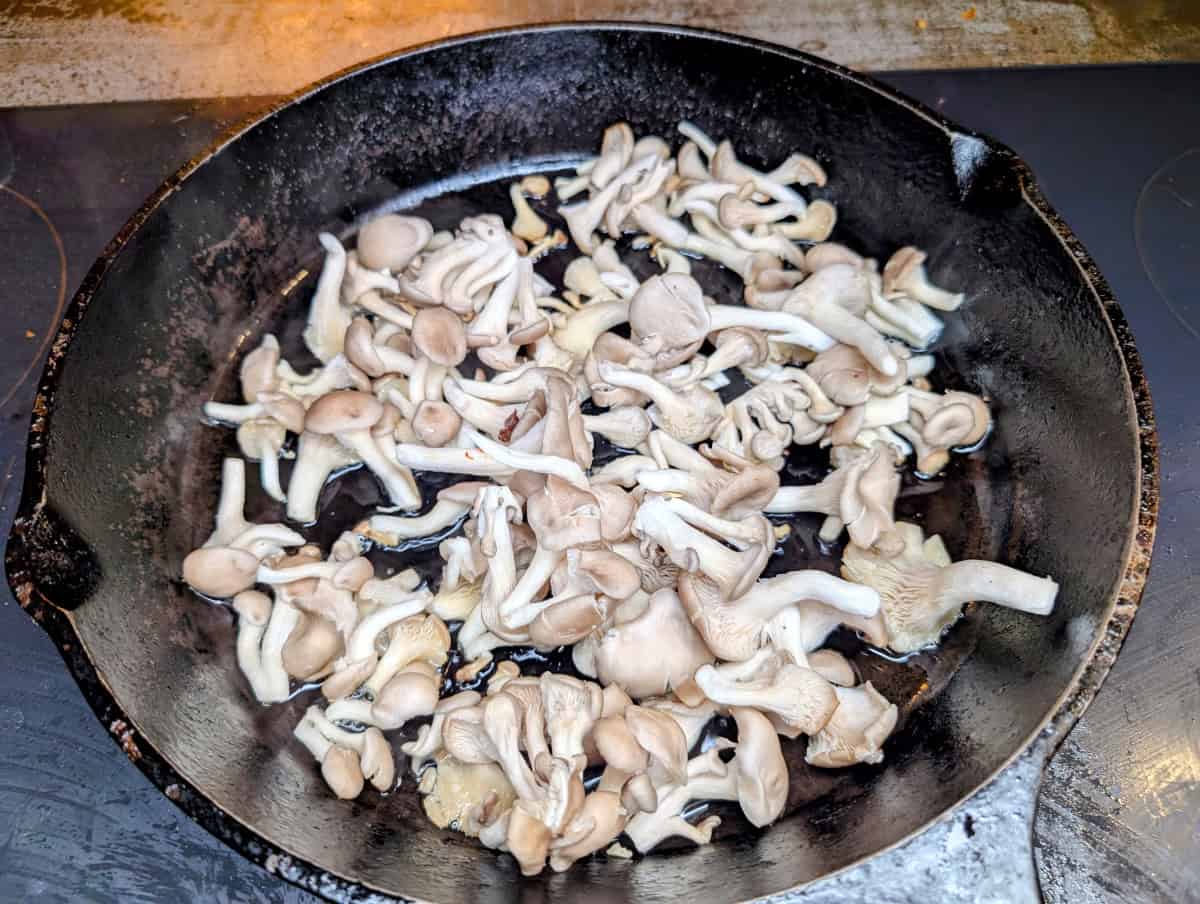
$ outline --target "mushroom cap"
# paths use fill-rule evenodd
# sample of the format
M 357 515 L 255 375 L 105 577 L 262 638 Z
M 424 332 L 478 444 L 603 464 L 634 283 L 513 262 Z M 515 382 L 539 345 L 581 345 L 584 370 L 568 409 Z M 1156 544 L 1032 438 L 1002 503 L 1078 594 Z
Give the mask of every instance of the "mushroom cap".
M 258 627 L 266 626 L 272 611 L 272 603 L 270 598 L 262 592 L 253 590 L 245 590 L 240 592 L 234 597 L 232 606 L 240 619 Z
M 872 384 L 870 365 L 857 348 L 843 344 L 837 344 L 819 354 L 806 368 L 807 373 L 815 380 L 821 389 L 832 401 L 842 406 L 860 406 L 868 400 Z
M 650 776 L 644 773 L 631 777 L 622 788 L 621 795 L 622 804 L 630 813 L 641 812 L 653 813 L 658 808 L 658 795 Z
M 255 583 L 259 562 L 255 556 L 247 551 L 229 547 L 214 546 L 196 549 L 183 560 L 182 575 L 185 582 L 199 592 L 212 597 L 227 598 L 252 587 Z
M 689 619 L 674 589 L 664 588 L 651 595 L 645 611 L 637 617 L 604 632 L 595 651 L 596 673 L 603 684 L 619 684 L 623 690 L 636 699 L 663 694 L 691 678 L 700 666 L 713 662 L 715 658 Z
M 325 435 L 370 429 L 384 414 L 384 404 L 370 393 L 354 390 L 337 390 L 320 397 L 308 410 L 304 426 L 306 431 Z
M 682 783 L 686 780 L 688 753 L 688 748 L 683 730 L 673 718 L 664 712 L 634 705 L 626 708 L 624 715 L 625 721 L 639 745 L 647 751 L 655 762 L 673 782 Z
M 591 486 L 590 491 L 595 498 L 599 507 L 601 536 L 606 542 L 613 543 L 626 539 L 631 535 L 638 502 L 634 496 L 615 484 L 600 484 Z
M 652 277 L 643 282 L 630 301 L 629 310 L 629 322 L 635 337 L 644 339 L 648 337 L 661 336 L 665 348 L 679 348 L 701 343 L 708 334 L 711 320 L 700 284 L 688 274 L 668 273 Z
M 823 678 L 836 686 L 845 687 L 853 687 L 857 681 L 857 675 L 851 663 L 838 651 L 831 649 L 821 649 L 808 654 L 808 667 Z
M 340 668 L 332 675 L 324 681 L 321 688 L 323 696 L 330 701 L 345 697 L 352 693 L 370 677 L 378 662 L 378 657 L 374 654 Z
M 597 602 L 595 595 L 589 593 L 572 597 L 541 610 L 527 628 L 531 640 L 538 648 L 550 648 L 577 643 L 603 624 L 607 612 L 606 607 Z
M 526 509 L 526 519 L 542 546 L 554 550 L 561 550 L 574 546 L 597 543 L 602 539 L 600 511 L 594 494 L 578 488 L 554 475 L 549 475 L 542 491 L 529 494 Z
M 737 725 L 738 735 L 737 751 L 734 762 L 737 772 L 738 799 L 743 812 L 751 823 L 757 827 L 764 827 L 779 818 L 786 804 L 789 785 L 787 764 L 783 756 L 778 736 L 768 719 L 755 710 L 742 707 L 732 707 L 731 712 Z
M 333 660 L 342 654 L 344 648 L 343 637 L 330 620 L 303 612 L 299 626 L 290 633 L 282 649 L 282 660 L 285 671 L 293 677 L 301 680 L 313 678 L 323 672 Z
M 355 556 L 341 566 L 334 575 L 332 582 L 335 588 L 348 590 L 356 594 L 367 581 L 374 577 L 374 571 L 373 566 L 369 560 L 362 556 Z
M 847 264 L 857 267 L 863 263 L 863 258 L 855 252 L 845 246 L 835 242 L 824 241 L 818 243 L 807 249 L 805 253 L 805 268 L 812 272 L 834 264 Z
M 375 270 L 388 270 L 395 274 L 405 269 L 415 256 L 423 250 L 433 236 L 433 226 L 427 221 L 418 217 L 387 214 L 365 224 L 359 232 L 357 243 L 358 260 L 366 267 Z
M 376 789 L 382 792 L 391 791 L 395 781 L 395 762 L 393 753 L 390 745 L 380 730 L 373 726 L 366 729 L 362 737 L 363 746 L 360 755 L 360 768 L 364 775 Z
M 357 317 L 352 320 L 344 336 L 343 352 L 349 363 L 371 378 L 377 378 L 384 375 L 386 368 L 374 344 L 374 330 L 370 322 L 365 317 Z
M 447 627 L 441 618 L 433 614 L 419 614 L 401 620 L 392 625 L 389 630 L 389 644 L 402 644 L 410 657 L 409 662 L 424 662 L 432 666 L 439 667 L 447 661 L 451 638 Z
M 752 465 L 741 470 L 726 481 L 714 495 L 708 509 L 714 516 L 731 520 L 739 520 L 752 514 L 762 512 L 778 490 L 780 483 L 779 474 L 772 468 L 761 465 Z
M 296 399 L 281 393 L 265 391 L 258 393 L 258 400 L 264 407 L 268 416 L 275 420 L 286 430 L 297 434 L 303 431 L 306 414 L 303 404 Z
M 483 722 L 483 708 L 477 704 L 448 711 L 442 726 L 443 745 L 446 751 L 458 761 L 469 764 L 495 763 L 499 755 L 484 729 Z
M 437 706 L 439 693 L 438 682 L 421 671 L 412 670 L 399 673 L 386 684 L 372 707 L 372 713 L 382 730 L 398 729 L 411 719 L 432 714 Z
M 465 359 L 467 352 L 466 330 L 462 320 L 453 312 L 442 306 L 421 308 L 414 317 L 411 333 L 412 343 L 419 352 L 436 364 L 446 367 L 455 367 Z
M 882 274 L 884 294 L 887 294 L 898 289 L 900 283 L 904 282 L 911 276 L 916 274 L 917 268 L 922 268 L 927 258 L 926 253 L 917 248 L 910 246 L 905 246 L 894 253 L 885 264 Z
M 412 420 L 412 427 L 418 439 L 427 447 L 442 447 L 454 440 L 462 426 L 462 417 L 447 402 L 426 400 L 419 404 Z
M 534 804 L 519 798 L 514 804 L 511 813 L 506 843 L 510 852 L 517 861 L 524 876 L 535 876 L 544 868 L 552 832 L 531 810 Z
M 356 798 L 362 792 L 364 785 L 364 778 L 358 754 L 354 751 L 336 745 L 330 747 L 321 765 L 321 773 L 327 784 L 338 798 L 346 800 Z
M 881 695 L 868 681 L 860 687 L 837 689 L 839 704 L 833 716 L 822 730 L 810 738 L 805 758 L 808 764 L 824 768 L 837 768 L 860 763 L 880 763 L 883 758 L 881 746 L 894 729 L 898 719 L 898 708 Z
M 597 720 L 592 730 L 592 738 L 599 753 L 606 764 L 626 773 L 635 774 L 644 771 L 649 764 L 649 752 L 640 745 L 623 715 L 609 715 Z

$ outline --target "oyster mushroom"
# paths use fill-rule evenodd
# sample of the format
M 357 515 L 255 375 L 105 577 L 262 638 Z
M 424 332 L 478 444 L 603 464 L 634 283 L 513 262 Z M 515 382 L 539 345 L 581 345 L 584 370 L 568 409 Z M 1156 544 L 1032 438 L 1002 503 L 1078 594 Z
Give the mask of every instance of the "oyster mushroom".
M 710 649 L 719 657 L 728 661 L 747 660 L 770 639 L 769 623 L 789 608 L 805 603 L 825 604 L 846 619 L 872 618 L 881 606 L 879 596 L 873 589 L 848 582 L 817 570 L 800 570 L 753 583 L 742 596 L 726 596 L 717 583 L 701 575 L 686 574 L 679 576 L 678 593 L 682 606 Z
M 924 266 L 927 255 L 915 247 L 907 246 L 892 254 L 883 270 L 883 293 L 888 296 L 901 295 L 912 299 L 925 306 L 945 311 L 957 311 L 964 299 L 964 295 L 941 289 L 929 282 Z
M 682 274 L 665 274 L 646 279 L 629 304 L 628 315 L 634 340 L 645 354 L 654 358 L 658 369 L 673 366 L 691 355 L 693 350 L 710 333 L 741 326 L 787 337 L 788 341 L 820 351 L 833 345 L 835 341 L 803 317 L 795 314 L 707 303 L 699 285 L 692 277 Z
M 839 705 L 834 686 L 809 668 L 799 666 L 771 651 L 763 650 L 746 662 L 703 666 L 696 673 L 695 680 L 710 700 L 725 706 L 754 708 L 768 715 L 776 731 L 792 738 L 800 734 L 813 735 L 826 725 Z
M 731 597 L 740 596 L 760 575 L 774 546 L 774 537 L 769 522 L 759 516 L 758 521 L 763 528 L 756 539 L 734 543 L 738 548 L 731 548 L 695 526 L 663 497 L 648 497 L 639 508 L 635 520 L 634 531 L 644 542 L 652 542 L 662 549 L 677 567 L 688 572 L 701 572 Z
M 374 270 L 386 270 L 396 273 L 402 272 L 425 247 L 433 236 L 433 229 L 430 223 L 422 218 L 392 214 L 387 214 L 371 220 L 360 229 L 357 240 L 358 256 L 364 266 Z
M 831 719 L 814 735 L 810 737 L 804 760 L 810 765 L 826 768 L 838 768 L 861 763 L 877 764 L 883 760 L 882 745 L 894 729 L 898 719 L 898 708 L 879 693 L 869 681 L 858 687 L 834 687 L 839 702 Z
M 351 319 L 349 310 L 341 304 L 340 290 L 346 269 L 346 253 L 340 242 L 331 233 L 319 233 L 318 239 L 327 254 L 310 305 L 307 325 L 304 331 L 304 341 L 309 350 L 322 362 L 328 362 L 341 352 L 343 340 Z
M 433 766 L 426 774 L 433 777 L 424 781 L 422 807 L 433 825 L 462 832 L 469 837 L 479 837 L 479 820 L 472 818 L 472 811 L 486 804 L 489 809 L 502 812 L 510 809 L 517 800 L 517 795 L 500 767 L 493 763 L 463 763 L 443 752 L 435 758 Z
M 369 430 L 384 414 L 384 407 L 373 395 L 356 390 L 340 390 L 323 395 L 308 411 L 305 423 L 306 431 L 317 434 L 332 435 L 362 461 L 382 483 L 392 504 L 405 508 L 418 508 L 422 502 L 410 471 L 384 456 Z
M 880 610 L 887 633 L 889 647 L 898 652 L 909 652 L 936 643 L 942 634 L 959 616 L 964 605 L 971 601 L 989 602 L 1032 614 L 1047 615 L 1052 611 L 1058 590 L 1058 584 L 1049 578 L 1039 578 L 1005 565 L 979 560 L 966 560 L 946 565 L 931 559 L 925 549 L 923 533 L 918 525 L 898 523 L 904 542 L 903 552 L 891 557 L 853 546 L 846 549 L 841 572 L 848 578 L 878 590 L 880 598 Z

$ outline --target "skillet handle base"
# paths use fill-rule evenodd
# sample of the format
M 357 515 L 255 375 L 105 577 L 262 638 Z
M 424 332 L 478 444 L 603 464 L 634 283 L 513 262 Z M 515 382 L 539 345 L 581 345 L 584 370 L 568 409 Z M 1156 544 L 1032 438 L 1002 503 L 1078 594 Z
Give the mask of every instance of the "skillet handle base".
M 1033 820 L 1049 742 L 1041 736 L 1019 758 L 979 793 L 952 808 L 941 820 L 916 837 L 857 866 L 771 900 L 780 904 L 842 904 L 848 901 L 869 901 L 893 904 L 1041 904 L 1042 899 L 1033 852 Z

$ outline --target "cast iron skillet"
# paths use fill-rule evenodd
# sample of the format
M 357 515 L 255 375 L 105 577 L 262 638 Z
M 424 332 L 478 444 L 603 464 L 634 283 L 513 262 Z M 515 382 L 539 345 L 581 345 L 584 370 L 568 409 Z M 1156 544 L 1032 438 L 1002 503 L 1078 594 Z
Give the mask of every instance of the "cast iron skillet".
M 649 26 L 584 25 L 521 29 L 448 41 L 374 62 L 320 83 L 220 142 L 166 183 L 128 223 L 87 276 L 65 318 L 35 401 L 23 500 L 6 555 L 9 579 L 20 602 L 54 638 L 97 714 L 134 761 L 196 820 L 251 859 L 331 898 L 356 901 L 377 892 L 436 901 L 520 897 L 538 901 L 742 899 L 791 889 L 895 846 L 989 783 L 1027 748 L 1050 752 L 1092 698 L 1119 649 L 1142 591 L 1155 529 L 1157 464 L 1150 397 L 1123 317 L 1086 253 L 1040 196 L 1025 165 L 1008 150 L 861 76 L 803 54 L 719 34 Z M 348 234 L 365 211 L 589 155 L 606 124 L 624 118 L 640 133 L 669 135 L 682 117 L 733 143 L 755 165 L 770 165 L 799 148 L 825 163 L 841 218 L 836 237 L 879 259 L 904 242 L 928 249 L 937 281 L 966 291 L 970 302 L 949 323 L 941 354 L 966 387 L 991 397 L 997 427 L 988 445 L 950 476 L 952 505 L 927 509 L 927 529 L 944 532 L 955 555 L 986 555 L 1059 580 L 1063 589 L 1053 617 L 1043 620 L 984 606 L 965 622 L 976 648 L 956 676 L 889 744 L 884 768 L 860 768 L 771 830 L 634 863 L 594 861 L 563 875 L 521 881 L 511 860 L 428 825 L 411 790 L 344 804 L 324 791 L 309 756 L 288 738 L 304 702 L 265 710 L 252 704 L 235 666 L 231 616 L 199 601 L 178 581 L 181 558 L 208 533 L 224 436 L 197 420 L 205 398 L 232 398 L 237 358 L 290 307 L 303 307 L 318 259 L 318 230 Z

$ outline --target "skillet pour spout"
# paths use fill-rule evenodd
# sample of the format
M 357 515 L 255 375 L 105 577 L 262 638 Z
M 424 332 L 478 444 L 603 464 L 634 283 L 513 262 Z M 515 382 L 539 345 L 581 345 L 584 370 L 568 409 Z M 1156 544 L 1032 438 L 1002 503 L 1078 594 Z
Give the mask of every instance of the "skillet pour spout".
M 1012 152 L 855 73 L 802 53 L 716 33 L 660 26 L 596 24 L 524 28 L 450 40 L 374 61 L 309 88 L 227 136 L 161 187 L 115 238 L 73 299 L 42 379 L 30 437 L 24 494 L 7 553 L 8 577 L 20 602 L 52 635 L 93 707 L 135 763 L 193 817 L 232 847 L 286 879 L 336 901 L 407 899 L 453 901 L 533 896 L 546 901 L 739 900 L 777 895 L 813 902 L 867 895 L 883 883 L 898 900 L 969 899 L 993 886 L 1001 899 L 1037 899 L 1029 829 L 1042 766 L 1104 681 L 1134 615 L 1148 569 L 1157 509 L 1157 459 L 1150 396 L 1126 322 L 1095 266 Z M 640 134 L 669 137 L 683 118 L 733 142 L 758 167 L 801 147 L 830 171 L 824 196 L 840 211 L 834 238 L 884 261 L 897 240 L 928 250 L 937 282 L 963 289 L 969 301 L 948 323 L 937 354 L 966 387 L 991 399 L 995 434 L 954 479 L 953 505 L 928 510 L 924 528 L 944 535 L 953 555 L 992 558 L 1060 581 L 1059 605 L 1048 619 L 1030 619 L 999 607 L 979 607 L 977 645 L 951 681 L 887 745 L 884 765 L 851 769 L 853 779 L 774 826 L 700 849 L 624 862 L 596 858 L 565 874 L 522 879 L 513 860 L 427 823 L 410 779 L 395 793 L 347 804 L 324 792 L 309 756 L 290 736 L 307 700 L 264 709 L 254 703 L 236 668 L 231 614 L 194 597 L 179 580 L 182 558 L 209 531 L 225 437 L 200 422 L 203 401 L 233 395 L 240 349 L 252 347 L 263 332 L 296 333 L 319 260 L 318 232 L 349 237 L 370 212 L 426 205 L 451 220 L 457 202 L 440 197 L 452 189 L 503 210 L 505 176 L 549 170 L 588 157 L 606 124 L 624 119 Z M 711 287 L 717 301 L 733 301 L 735 282 Z

